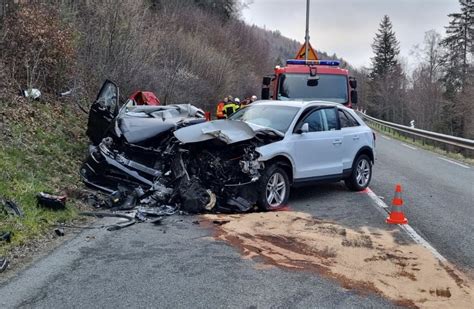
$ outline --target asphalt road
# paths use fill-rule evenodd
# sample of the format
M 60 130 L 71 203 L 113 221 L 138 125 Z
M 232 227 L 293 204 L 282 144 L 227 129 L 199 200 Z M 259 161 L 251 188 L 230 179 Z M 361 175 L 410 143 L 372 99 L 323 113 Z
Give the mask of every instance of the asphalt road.
M 243 259 L 237 249 L 212 238 L 212 232 L 208 227 L 194 223 L 199 217 L 177 215 L 167 219 L 162 226 L 139 224 L 122 230 L 110 232 L 102 229 L 85 230 L 50 254 L 20 273 L 7 283 L 0 284 L 0 308 L 118 308 L 129 307 L 150 308 L 393 308 L 393 304 L 375 294 L 361 295 L 317 274 L 277 268 L 261 268 L 258 260 Z M 423 150 L 409 148 L 398 141 L 385 139 L 378 135 L 377 157 L 371 189 L 388 203 L 392 197 L 395 183 L 403 184 L 406 214 L 413 228 L 447 258 L 468 272 L 474 270 L 474 240 L 472 227 L 474 170 L 440 159 L 438 155 Z M 366 193 L 349 192 L 341 183 L 292 190 L 290 209 L 309 213 L 316 217 L 326 219 L 354 228 L 366 226 L 381 229 L 398 230 L 398 226 L 388 226 L 384 221 L 386 215 Z M 399 232 L 400 238 L 410 241 L 407 235 Z
M 225 243 L 212 239 L 210 228 L 192 223 L 200 217 L 184 216 L 172 216 L 161 226 L 139 224 L 122 230 L 111 232 L 103 230 L 86 230 L 73 239 L 21 273 L 7 284 L 0 285 L 0 308 L 24 307 L 29 308 L 120 308 L 127 307 L 156 308 L 394 308 L 393 304 L 375 294 L 364 295 L 344 288 L 336 283 L 317 274 L 276 268 L 260 268 L 258 261 L 243 259 L 238 251 Z M 342 184 L 332 184 L 311 188 L 304 188 L 293 192 L 291 208 L 354 227 L 365 226 L 395 229 L 384 224 L 384 215 L 375 209 L 367 195 L 347 191 Z
M 377 195 L 385 197 L 385 201 L 389 206 L 394 194 L 395 183 L 401 183 L 403 188 L 404 210 L 411 226 L 446 258 L 474 277 L 474 167 L 456 161 L 411 145 L 404 144 L 399 141 L 377 134 L 376 147 L 376 164 L 374 170 L 374 176 L 370 187 Z

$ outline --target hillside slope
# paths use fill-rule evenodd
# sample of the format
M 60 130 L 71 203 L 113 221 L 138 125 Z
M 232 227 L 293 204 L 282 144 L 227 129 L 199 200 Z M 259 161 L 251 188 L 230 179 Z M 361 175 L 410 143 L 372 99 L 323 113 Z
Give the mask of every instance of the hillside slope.
M 0 242 L 0 255 L 4 254 L 14 246 L 22 245 L 46 233 L 52 233 L 51 226 L 59 222 L 64 222 L 76 216 L 79 202 L 74 199 L 78 197 L 80 184 L 78 170 L 86 149 L 86 141 L 84 133 L 85 114 L 81 112 L 75 107 L 59 103 L 28 102 L 23 98 L 19 98 L 13 103 L 0 102 L 0 180 L 0 197 L 14 201 L 24 211 L 24 217 L 18 217 L 5 214 L 0 207 L 0 232 L 13 232 L 12 243 Z M 63 211 L 53 211 L 40 208 L 36 206 L 36 195 L 41 191 L 68 194 L 67 210 Z

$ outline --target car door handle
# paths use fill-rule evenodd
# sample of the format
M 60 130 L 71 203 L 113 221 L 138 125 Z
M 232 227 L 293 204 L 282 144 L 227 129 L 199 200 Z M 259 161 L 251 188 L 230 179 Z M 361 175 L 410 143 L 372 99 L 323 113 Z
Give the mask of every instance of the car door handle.
M 359 136 L 358 135 L 354 135 L 353 138 L 353 140 L 359 140 Z
M 333 145 L 337 145 L 342 144 L 342 139 L 337 139 L 332 141 Z

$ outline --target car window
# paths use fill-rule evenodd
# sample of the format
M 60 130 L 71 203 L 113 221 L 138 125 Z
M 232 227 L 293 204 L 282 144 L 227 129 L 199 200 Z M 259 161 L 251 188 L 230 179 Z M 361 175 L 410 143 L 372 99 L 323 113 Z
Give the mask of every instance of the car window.
M 340 109 L 338 111 L 341 127 L 342 128 L 350 127 L 359 126 L 359 124 L 353 116 L 346 112 Z
M 352 113 L 346 112 L 344 110 L 344 112 L 349 119 L 351 120 L 352 124 L 352 126 L 360 126 L 360 123 L 355 119 L 353 115 L 350 114 Z
M 110 112 L 114 112 L 117 107 L 117 102 L 118 90 L 116 85 L 110 82 L 105 82 L 96 100 L 99 104 Z
M 323 114 L 323 110 L 320 109 L 313 112 L 308 115 L 303 122 L 304 123 L 308 123 L 309 127 L 309 132 L 313 132 L 324 131 L 325 127 L 324 117 Z
M 309 128 L 309 132 L 316 132 L 334 130 L 338 130 L 338 125 L 337 112 L 335 108 L 323 108 L 321 109 L 317 109 L 304 113 L 303 116 L 296 126 L 295 131 L 300 130 L 304 123 L 308 123 Z
M 333 130 L 337 130 L 338 128 L 338 124 L 337 113 L 335 108 L 327 108 L 323 110 L 326 117 L 327 124 L 327 128 L 326 129 L 330 131 Z

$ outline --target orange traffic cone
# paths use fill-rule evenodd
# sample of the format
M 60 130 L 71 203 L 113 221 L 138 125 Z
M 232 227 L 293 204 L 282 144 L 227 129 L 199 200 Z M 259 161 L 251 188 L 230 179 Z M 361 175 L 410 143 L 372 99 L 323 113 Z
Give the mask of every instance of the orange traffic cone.
M 397 184 L 396 187 L 395 191 L 395 195 L 392 201 L 392 208 L 390 213 L 386 220 L 387 223 L 392 224 L 406 224 L 409 222 L 408 221 L 404 214 L 402 210 L 403 200 L 401 196 L 402 189 L 400 184 Z

